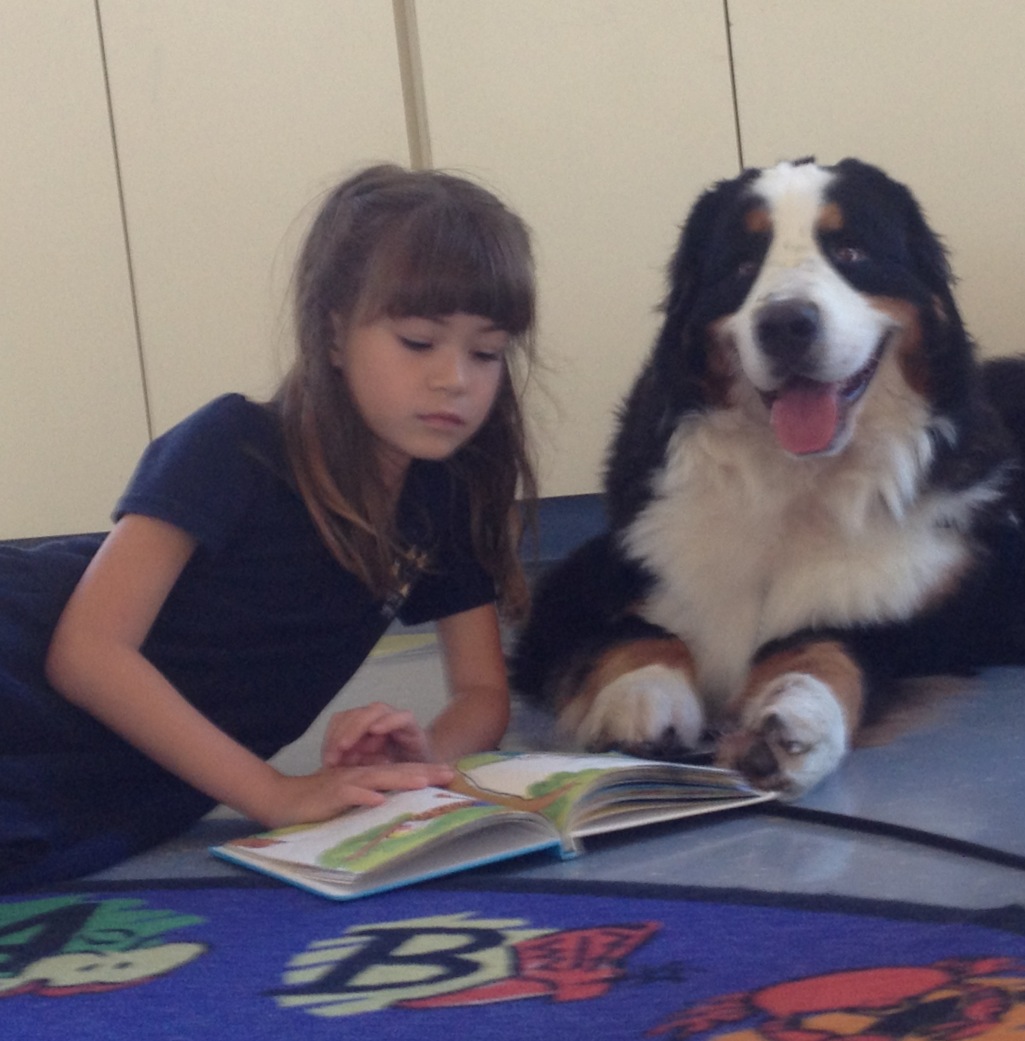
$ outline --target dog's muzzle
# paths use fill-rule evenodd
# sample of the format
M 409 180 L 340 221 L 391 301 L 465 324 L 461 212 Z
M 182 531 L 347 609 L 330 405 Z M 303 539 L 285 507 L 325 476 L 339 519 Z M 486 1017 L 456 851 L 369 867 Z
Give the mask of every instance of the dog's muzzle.
M 823 380 L 818 371 L 823 334 L 822 316 L 819 307 L 813 302 L 799 297 L 768 301 L 754 316 L 754 328 L 759 349 L 767 360 L 778 386 L 773 390 L 760 393 L 770 413 L 770 422 L 780 446 L 793 455 L 815 455 L 834 451 L 845 443 L 849 428 L 850 410 L 866 390 L 877 368 L 886 338 L 885 334 L 867 364 L 857 372 L 842 380 Z

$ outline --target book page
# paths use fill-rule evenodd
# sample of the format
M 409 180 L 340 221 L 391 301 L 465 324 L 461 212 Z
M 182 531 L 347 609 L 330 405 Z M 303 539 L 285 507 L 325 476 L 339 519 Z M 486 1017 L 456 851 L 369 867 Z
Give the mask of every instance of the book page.
M 485 753 L 464 758 L 457 763 L 458 775 L 451 788 L 510 808 L 543 814 L 561 831 L 565 831 L 574 804 L 582 795 L 611 771 L 635 768 L 644 761 L 612 754 L 564 754 L 546 752 L 542 753 Z
M 646 822 L 698 813 L 768 798 L 753 789 L 736 773 L 715 767 L 649 760 L 613 753 L 488 753 L 466 757 L 456 764 L 459 772 L 452 789 L 512 808 L 542 814 L 560 830 L 566 847 L 573 847 L 572 836 L 581 832 L 584 825 L 589 834 Z
M 381 806 L 355 809 L 327 822 L 281 829 L 227 843 L 225 848 L 255 855 L 265 859 L 336 871 L 345 876 L 358 876 L 380 869 L 382 865 L 413 857 L 428 844 L 441 840 L 448 834 L 500 813 L 501 809 L 444 789 L 426 788 L 421 790 L 395 793 Z

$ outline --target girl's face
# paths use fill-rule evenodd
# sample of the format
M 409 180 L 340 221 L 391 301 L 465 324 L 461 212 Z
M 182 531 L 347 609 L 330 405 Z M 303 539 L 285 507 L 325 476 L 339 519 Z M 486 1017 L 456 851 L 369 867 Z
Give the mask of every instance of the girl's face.
M 348 330 L 334 314 L 335 344 L 331 351 L 331 363 L 342 373 L 361 416 L 378 441 L 385 479 L 398 485 L 412 459 L 441 460 L 453 454 L 476 434 L 490 414 L 505 372 L 504 357 L 511 336 L 482 316 L 458 313 L 440 317 L 384 317 Z

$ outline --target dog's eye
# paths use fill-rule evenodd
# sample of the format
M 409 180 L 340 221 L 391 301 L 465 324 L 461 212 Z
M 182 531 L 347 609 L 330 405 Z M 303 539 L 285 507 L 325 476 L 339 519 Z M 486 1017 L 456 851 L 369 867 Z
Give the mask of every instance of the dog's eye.
M 850 244 L 836 244 L 830 247 L 830 255 L 833 261 L 841 265 L 852 265 L 861 263 L 868 259 L 868 254 L 865 250 L 858 246 Z
M 748 258 L 738 262 L 735 268 L 735 276 L 739 279 L 747 279 L 752 277 L 757 273 L 759 265 L 756 260 Z

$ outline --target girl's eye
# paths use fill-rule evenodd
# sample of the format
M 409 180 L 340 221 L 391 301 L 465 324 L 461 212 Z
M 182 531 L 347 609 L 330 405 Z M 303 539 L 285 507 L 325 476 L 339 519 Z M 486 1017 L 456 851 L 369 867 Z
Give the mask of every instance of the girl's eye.
M 475 358 L 479 361 L 488 363 L 500 361 L 503 355 L 501 351 L 484 349 L 480 349 L 473 352 Z
M 417 352 L 423 352 L 429 350 L 433 344 L 429 341 L 425 341 L 403 336 L 398 337 L 403 346 L 412 351 Z

